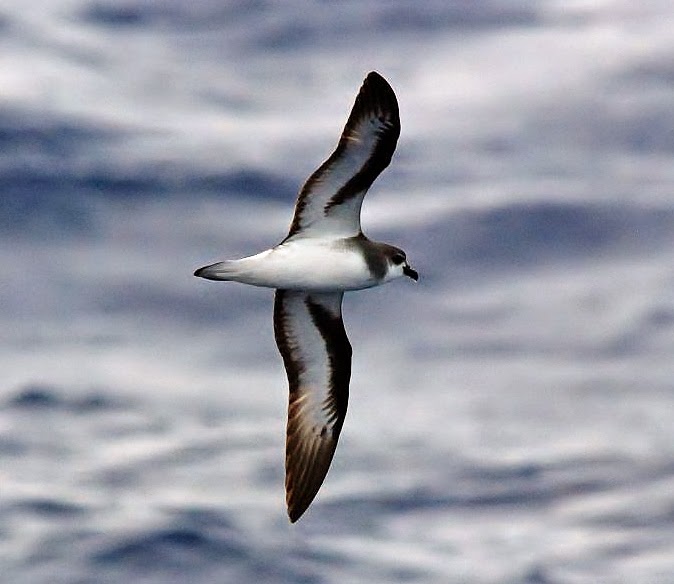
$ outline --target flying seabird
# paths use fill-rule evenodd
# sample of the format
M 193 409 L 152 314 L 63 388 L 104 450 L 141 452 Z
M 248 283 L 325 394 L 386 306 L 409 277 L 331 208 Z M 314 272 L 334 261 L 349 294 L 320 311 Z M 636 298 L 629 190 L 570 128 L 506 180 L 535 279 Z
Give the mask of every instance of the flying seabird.
M 335 151 L 307 180 L 299 193 L 288 235 L 276 246 L 253 256 L 215 263 L 198 269 L 193 275 L 212 280 L 233 281 L 275 289 L 274 326 L 275 339 L 286 370 L 289 388 L 285 475 L 287 511 L 291 522 L 297 521 L 312 502 L 324 480 L 334 454 L 347 409 L 352 351 L 343 323 L 341 309 L 344 292 L 377 286 L 405 275 L 418 281 L 418 274 L 408 263 L 405 252 L 395 246 L 369 240 L 361 230 L 360 213 L 363 200 L 371 184 L 390 163 L 400 132 L 399 110 L 395 94 L 387 81 L 376 72 L 370 72 L 364 80 Z

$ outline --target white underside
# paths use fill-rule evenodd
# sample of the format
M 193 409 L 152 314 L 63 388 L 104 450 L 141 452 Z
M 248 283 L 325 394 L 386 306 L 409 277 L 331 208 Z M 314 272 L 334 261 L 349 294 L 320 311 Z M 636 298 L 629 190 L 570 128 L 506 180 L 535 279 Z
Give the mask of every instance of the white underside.
M 207 276 L 216 279 L 235 281 L 256 286 L 294 290 L 338 291 L 365 289 L 385 282 L 389 279 L 377 280 L 372 276 L 362 255 L 357 249 L 347 246 L 340 240 L 319 240 L 313 238 L 305 240 L 301 239 L 290 241 L 256 255 L 236 260 L 230 260 L 207 267 Z

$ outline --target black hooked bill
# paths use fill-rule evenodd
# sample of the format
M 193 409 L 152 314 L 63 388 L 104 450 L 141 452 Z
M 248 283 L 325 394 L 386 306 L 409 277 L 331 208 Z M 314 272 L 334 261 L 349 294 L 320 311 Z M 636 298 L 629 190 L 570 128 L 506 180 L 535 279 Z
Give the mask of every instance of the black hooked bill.
M 408 265 L 404 265 L 406 266 L 403 266 L 403 273 L 407 276 L 411 278 L 415 281 L 418 281 L 419 277 L 418 272 L 413 269 Z

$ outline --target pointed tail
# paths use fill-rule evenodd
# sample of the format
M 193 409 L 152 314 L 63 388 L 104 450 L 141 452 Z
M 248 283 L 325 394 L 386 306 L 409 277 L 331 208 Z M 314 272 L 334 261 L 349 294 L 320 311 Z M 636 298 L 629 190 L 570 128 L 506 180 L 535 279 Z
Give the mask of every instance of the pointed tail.
M 232 280 L 231 276 L 235 275 L 238 271 L 234 266 L 236 262 L 231 260 L 228 260 L 216 263 L 199 268 L 194 272 L 194 276 L 211 280 L 222 281 Z

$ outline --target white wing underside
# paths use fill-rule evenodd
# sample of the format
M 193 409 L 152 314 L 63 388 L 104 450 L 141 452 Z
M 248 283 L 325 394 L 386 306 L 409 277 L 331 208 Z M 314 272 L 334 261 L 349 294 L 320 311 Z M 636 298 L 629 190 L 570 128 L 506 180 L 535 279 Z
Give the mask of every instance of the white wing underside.
M 316 293 L 301 291 L 276 290 L 274 317 L 275 337 L 285 365 L 289 383 L 289 399 L 286 444 L 286 498 L 291 521 L 296 521 L 311 503 L 325 478 L 333 456 L 346 412 L 351 364 L 351 347 L 345 332 L 341 315 L 342 292 Z
M 394 152 L 400 131 L 399 111 L 395 94 L 387 82 L 373 71 L 366 78 L 357 97 L 336 149 L 328 159 L 310 176 L 299 193 L 292 224 L 287 238 L 313 236 L 353 237 L 361 232 L 360 213 L 363 199 L 370 185 L 388 165 Z

